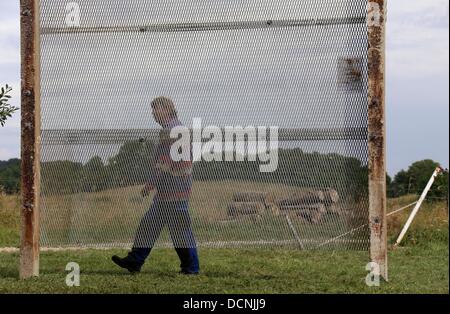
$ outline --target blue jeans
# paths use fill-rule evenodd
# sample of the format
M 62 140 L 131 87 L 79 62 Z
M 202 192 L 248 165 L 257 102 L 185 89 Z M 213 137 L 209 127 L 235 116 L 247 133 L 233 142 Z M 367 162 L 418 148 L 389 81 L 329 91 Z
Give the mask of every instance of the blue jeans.
M 155 199 L 152 205 L 143 217 L 137 230 L 133 247 L 129 255 L 132 258 L 140 265 L 144 264 L 161 232 L 165 225 L 168 225 L 169 232 L 176 251 L 181 262 L 181 270 L 190 273 L 199 273 L 199 263 L 195 239 L 192 230 L 191 221 L 188 209 L 188 201 L 179 201 L 165 202 Z

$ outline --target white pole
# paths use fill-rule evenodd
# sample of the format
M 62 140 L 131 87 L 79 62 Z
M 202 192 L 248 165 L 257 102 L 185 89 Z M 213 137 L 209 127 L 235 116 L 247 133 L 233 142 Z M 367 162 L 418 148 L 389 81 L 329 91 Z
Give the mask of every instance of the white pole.
M 287 220 L 289 226 L 301 248 L 301 249 L 305 249 L 304 248 L 302 241 L 299 236 L 294 227 L 290 218 L 288 214 L 285 215 L 285 216 Z
M 419 200 L 408 219 L 406 223 L 395 244 L 395 246 L 398 246 L 402 240 L 408 230 L 410 226 L 421 206 L 433 184 L 436 178 L 443 170 L 442 168 L 438 167 L 433 174 L 422 194 Z

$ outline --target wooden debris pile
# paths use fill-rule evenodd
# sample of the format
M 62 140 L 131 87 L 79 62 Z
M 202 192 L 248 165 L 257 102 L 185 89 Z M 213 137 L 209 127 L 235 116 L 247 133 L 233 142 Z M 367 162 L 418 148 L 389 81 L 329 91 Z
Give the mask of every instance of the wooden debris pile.
M 245 216 L 254 215 L 259 216 L 263 215 L 267 211 L 273 209 L 274 205 L 274 199 L 272 194 L 267 192 L 257 192 L 251 191 L 249 192 L 238 192 L 233 195 L 233 202 L 228 205 L 228 215 L 235 218 L 241 216 Z
M 340 209 L 338 204 L 339 200 L 339 195 L 337 191 L 333 189 L 326 189 L 322 190 L 312 189 L 303 190 L 293 193 L 287 198 L 277 201 L 276 203 L 281 213 L 294 213 L 298 216 L 303 218 L 309 222 L 315 224 L 319 223 L 325 214 L 330 213 L 340 215 Z
M 266 213 L 271 213 L 277 216 L 281 214 L 293 214 L 304 219 L 310 223 L 316 224 L 320 222 L 326 213 L 341 215 L 341 211 L 339 205 L 339 195 L 337 191 L 333 189 L 303 189 L 293 193 L 289 196 L 278 199 L 271 193 L 254 191 L 248 192 L 238 192 L 233 195 L 233 200 L 228 206 L 228 216 L 235 218 L 248 216 L 259 217 Z

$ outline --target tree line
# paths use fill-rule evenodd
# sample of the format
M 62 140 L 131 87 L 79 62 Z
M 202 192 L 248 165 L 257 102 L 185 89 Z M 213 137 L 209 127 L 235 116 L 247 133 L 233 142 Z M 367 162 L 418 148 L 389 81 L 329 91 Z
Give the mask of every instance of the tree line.
M 280 183 L 292 186 L 336 189 L 343 196 L 356 200 L 366 197 L 368 192 L 368 168 L 356 158 L 347 157 L 333 153 L 329 154 L 311 153 L 304 152 L 300 149 L 280 149 L 278 168 L 274 173 L 263 173 L 259 171 L 260 163 L 247 161 L 240 162 L 208 162 L 202 161 L 194 163 L 193 180 L 202 181 L 219 181 L 226 180 L 247 181 L 271 183 Z M 59 160 L 61 161 L 42 162 L 41 167 L 42 180 L 40 185 L 43 195 L 54 195 L 87 192 L 96 192 L 104 190 L 144 184 L 151 176 L 154 165 L 154 156 L 156 149 L 156 144 L 151 141 L 132 141 L 124 144 L 116 155 L 110 158 L 105 163 L 100 157 L 95 156 L 85 163 Z M 387 175 L 387 189 L 389 197 L 397 197 L 409 194 L 418 194 L 422 192 L 434 170 L 439 164 L 431 160 L 423 160 L 413 164 L 406 170 L 402 170 L 392 179 Z M 12 159 L 8 161 L 0 161 L 0 189 L 9 194 L 18 193 L 20 189 L 20 159 Z M 433 197 L 446 197 L 448 193 L 448 173 L 438 177 L 429 195 Z

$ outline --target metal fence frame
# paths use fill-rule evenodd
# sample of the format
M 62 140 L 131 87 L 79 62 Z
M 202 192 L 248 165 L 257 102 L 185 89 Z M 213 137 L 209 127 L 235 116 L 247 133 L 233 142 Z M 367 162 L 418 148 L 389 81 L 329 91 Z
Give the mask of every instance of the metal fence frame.
M 21 76 L 22 80 L 21 95 L 22 118 L 21 123 L 21 150 L 22 168 L 21 187 L 22 195 L 21 218 L 20 271 L 20 278 L 24 279 L 39 275 L 39 253 L 40 249 L 39 240 L 40 234 L 39 221 L 40 209 L 39 205 L 40 197 L 40 147 L 41 139 L 40 116 L 40 25 L 39 6 L 40 0 L 20 0 L 21 30 Z M 368 117 L 369 183 L 370 260 L 378 264 L 381 276 L 386 280 L 388 279 L 387 254 L 386 192 L 386 153 L 385 104 L 385 30 L 386 0 L 368 0 L 368 87 Z

